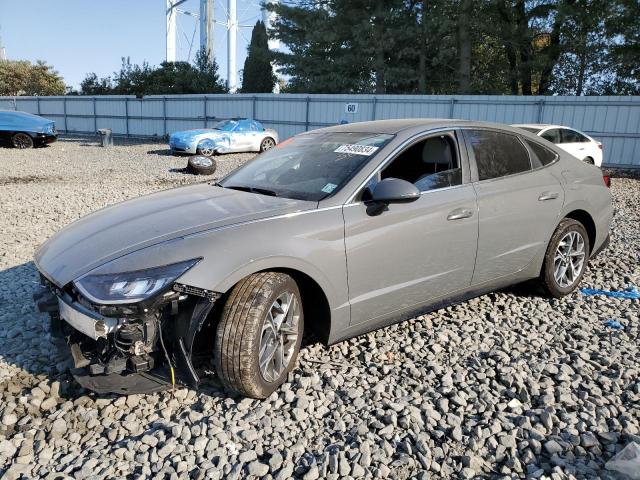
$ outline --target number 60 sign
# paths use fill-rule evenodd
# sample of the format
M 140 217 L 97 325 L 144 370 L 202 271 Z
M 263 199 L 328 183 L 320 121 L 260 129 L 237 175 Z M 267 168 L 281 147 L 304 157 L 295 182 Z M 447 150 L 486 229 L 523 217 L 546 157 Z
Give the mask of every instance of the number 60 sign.
M 345 106 L 345 113 L 350 114 L 356 114 L 358 111 L 358 103 L 346 103 Z

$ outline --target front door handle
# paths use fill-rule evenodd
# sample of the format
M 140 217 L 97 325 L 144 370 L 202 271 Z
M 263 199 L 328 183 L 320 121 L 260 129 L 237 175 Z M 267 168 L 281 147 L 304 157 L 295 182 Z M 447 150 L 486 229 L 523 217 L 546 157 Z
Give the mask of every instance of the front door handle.
M 557 199 L 559 195 L 557 192 L 542 192 L 538 198 L 539 201 L 545 201 Z
M 463 208 L 459 208 L 450 212 L 447 217 L 447 220 L 456 220 L 468 218 L 472 217 L 473 213 L 473 211 L 469 209 Z

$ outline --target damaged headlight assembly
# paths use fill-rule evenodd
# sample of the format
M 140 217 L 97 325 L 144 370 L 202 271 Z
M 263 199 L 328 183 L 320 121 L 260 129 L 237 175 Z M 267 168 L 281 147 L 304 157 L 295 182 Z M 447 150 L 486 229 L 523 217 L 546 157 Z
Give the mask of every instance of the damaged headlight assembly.
M 175 385 L 176 381 L 195 386 L 200 381 L 191 363 L 193 340 L 220 294 L 174 283 L 185 273 L 200 261 L 200 257 L 156 267 L 112 273 L 114 266 L 103 265 L 72 282 L 69 288 L 51 289 L 59 307 L 52 310 L 52 325 L 57 322 L 70 347 L 75 367 L 72 372 L 79 384 L 98 392 L 126 392 L 132 388 L 138 391 L 152 391 L 169 383 Z
M 98 304 L 128 304 L 140 302 L 148 299 L 171 287 L 172 283 L 201 260 L 201 258 L 189 260 L 153 268 L 111 274 L 89 273 L 73 282 L 75 286 L 81 294 L 91 301 Z

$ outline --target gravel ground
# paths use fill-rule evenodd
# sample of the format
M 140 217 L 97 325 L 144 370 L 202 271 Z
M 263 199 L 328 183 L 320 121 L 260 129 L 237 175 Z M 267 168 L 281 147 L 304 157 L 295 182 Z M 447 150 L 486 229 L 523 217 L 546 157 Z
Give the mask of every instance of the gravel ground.
M 603 464 L 631 441 L 640 442 L 640 365 L 638 313 L 640 301 L 572 295 L 560 301 L 544 298 L 531 288 L 522 286 L 491 294 L 327 348 L 316 344 L 304 348 L 287 384 L 265 401 L 230 398 L 211 380 L 199 393 L 185 389 L 146 396 L 96 396 L 77 387 L 66 372 L 69 363 L 65 349 L 49 335 L 46 317 L 36 312 L 31 296 L 38 282 L 32 259 L 36 247 L 64 225 L 105 205 L 176 185 L 203 180 L 180 171 L 187 159 L 170 157 L 163 144 L 129 144 L 104 150 L 88 139 L 66 139 L 46 148 L 23 152 L 0 148 L 0 397 L 0 474 L 7 478 L 187 478 L 413 478 L 611 478 Z M 617 208 L 611 246 L 590 264 L 584 286 L 622 290 L 630 281 L 640 285 L 640 180 L 615 177 L 612 188 Z M 601 322 L 616 318 L 626 327 L 612 346 Z M 249 159 L 252 155 L 232 155 L 219 158 L 220 175 Z

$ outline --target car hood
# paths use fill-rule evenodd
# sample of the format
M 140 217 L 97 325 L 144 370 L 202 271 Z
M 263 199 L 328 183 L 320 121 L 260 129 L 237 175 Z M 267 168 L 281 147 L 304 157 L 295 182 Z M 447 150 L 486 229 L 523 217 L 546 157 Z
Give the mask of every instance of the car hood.
M 215 187 L 207 183 L 193 185 L 159 192 L 110 206 L 82 218 L 58 232 L 40 247 L 35 256 L 36 267 L 50 280 L 61 287 L 99 266 L 129 253 L 154 245 L 196 233 L 264 218 L 316 208 L 317 202 L 280 198 Z M 198 256 L 198 252 L 191 252 L 193 257 Z
M 7 116 L 3 116 L 0 120 L 0 129 L 19 130 L 35 132 L 40 132 L 45 130 L 50 126 L 55 124 L 54 121 L 35 115 L 24 112 L 11 112 L 12 114 Z

